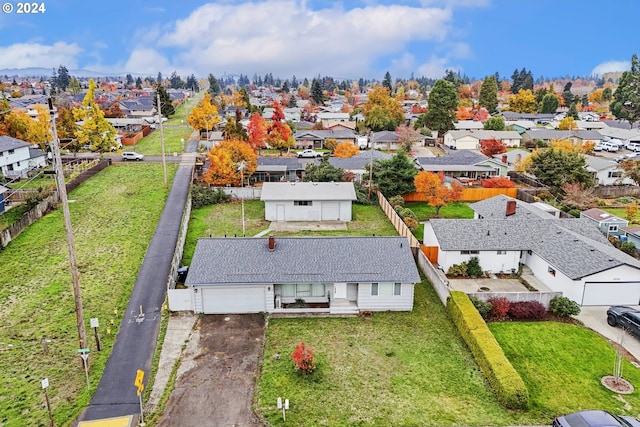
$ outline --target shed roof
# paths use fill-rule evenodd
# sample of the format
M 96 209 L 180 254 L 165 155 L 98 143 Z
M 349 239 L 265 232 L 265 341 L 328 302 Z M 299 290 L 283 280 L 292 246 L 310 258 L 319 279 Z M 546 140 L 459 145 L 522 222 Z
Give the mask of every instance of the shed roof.
M 356 200 L 355 188 L 352 182 L 292 182 L 288 183 L 272 182 L 267 182 L 263 184 L 261 195 L 261 200 L 265 201 L 296 200 Z

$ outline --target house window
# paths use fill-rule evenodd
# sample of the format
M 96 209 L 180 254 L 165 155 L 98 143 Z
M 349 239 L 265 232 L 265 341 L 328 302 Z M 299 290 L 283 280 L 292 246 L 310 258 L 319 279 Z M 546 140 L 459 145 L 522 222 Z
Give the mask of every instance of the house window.
M 377 296 L 378 294 L 378 283 L 372 283 L 371 286 L 371 295 L 373 296 Z
M 498 250 L 497 253 L 497 255 L 505 255 L 506 253 L 506 251 L 502 250 Z
M 294 206 L 312 206 L 312 201 L 294 201 Z
M 609 225 L 608 230 L 608 232 L 617 232 L 618 230 L 618 225 Z
M 14 149 L 10 149 L 9 151 L 8 149 L 8 154 L 10 155 L 15 153 L 15 150 Z
M 317 297 L 322 297 L 326 295 L 325 290 L 325 284 L 308 284 L 284 284 L 280 285 L 281 292 L 281 296 L 285 298 L 296 298 Z
M 623 175 L 622 171 L 609 171 L 608 173 L 608 177 L 611 178 L 618 178 L 623 176 Z
M 477 250 L 464 250 L 459 252 L 463 255 L 470 255 L 479 254 L 479 251 Z
M 556 270 L 551 267 L 548 267 L 548 270 L 549 274 L 550 274 L 555 277 L 556 273 Z
M 394 282 L 394 289 L 393 294 L 394 296 L 398 296 L 401 295 L 401 283 L 396 282 L 395 284 Z
M 0 157 L 3 157 L 4 156 L 4 152 L 0 152 Z

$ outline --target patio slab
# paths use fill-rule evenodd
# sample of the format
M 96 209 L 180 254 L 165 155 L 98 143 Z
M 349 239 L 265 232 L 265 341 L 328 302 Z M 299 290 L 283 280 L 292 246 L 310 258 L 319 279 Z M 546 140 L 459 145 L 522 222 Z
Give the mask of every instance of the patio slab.
M 449 279 L 449 285 L 451 289 L 468 293 L 472 293 L 481 292 L 481 288 L 488 288 L 488 292 L 530 292 L 519 280 L 515 279 L 482 278 L 477 278 L 475 279 Z

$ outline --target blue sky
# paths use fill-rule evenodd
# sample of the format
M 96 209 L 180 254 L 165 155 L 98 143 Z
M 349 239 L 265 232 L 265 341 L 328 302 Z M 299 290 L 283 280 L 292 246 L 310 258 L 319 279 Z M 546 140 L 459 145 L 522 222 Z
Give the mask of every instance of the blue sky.
M 393 78 L 414 76 L 441 77 L 446 69 L 460 70 L 463 74 L 480 78 L 495 72 L 509 78 L 514 69 L 528 68 L 535 76 L 583 75 L 628 69 L 631 55 L 640 52 L 640 34 L 637 29 L 640 1 L 636 0 L 439 0 L 267 0 L 263 1 L 225 0 L 212 1 L 122 0 L 50 0 L 44 2 L 46 12 L 38 14 L 17 14 L 15 0 L 1 0 L 14 6 L 12 13 L 0 13 L 0 69 L 33 67 L 56 68 L 62 64 L 71 70 L 84 69 L 110 73 L 134 73 L 155 76 L 159 71 L 168 76 L 173 70 L 184 76 L 194 73 L 198 76 L 232 74 L 263 75 L 269 72 L 278 77 L 330 75 L 345 78 L 382 78 L 387 70 Z

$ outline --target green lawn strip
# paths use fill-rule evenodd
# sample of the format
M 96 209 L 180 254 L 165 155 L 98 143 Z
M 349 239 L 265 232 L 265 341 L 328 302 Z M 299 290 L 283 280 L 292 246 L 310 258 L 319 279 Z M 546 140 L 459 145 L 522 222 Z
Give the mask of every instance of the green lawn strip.
M 47 377 L 50 383 L 49 394 L 56 425 L 67 425 L 88 402 L 90 396 L 86 389 L 84 373 L 76 351 L 79 347 L 67 247 L 61 210 L 57 210 L 30 226 L 0 253 L 0 307 L 0 398 L 0 424 L 7 426 L 38 425 L 46 423 L 47 417 L 40 380 Z M 162 185 L 161 164 L 127 164 L 109 167 L 81 185 L 69 195 L 87 334 L 90 347 L 90 379 L 92 392 L 97 386 L 149 241 L 154 231 L 168 192 Z M 100 319 L 101 352 L 97 352 L 92 331 L 88 326 L 90 316 Z M 46 336 L 50 341 L 48 354 L 43 354 L 41 339 Z M 105 332 L 113 317 L 110 336 Z M 168 168 L 172 179 L 175 166 Z M 118 317 L 114 317 L 114 309 L 119 309 Z
M 474 211 L 465 203 L 455 202 L 441 208 L 439 214 L 439 218 L 456 219 L 472 219 L 474 216 Z M 426 202 L 410 202 L 405 204 L 405 207 L 411 209 L 416 215 L 419 221 L 425 221 L 435 217 L 435 208 L 431 206 Z
M 184 139 L 184 144 L 186 145 L 192 132 L 192 128 L 176 127 L 163 127 L 165 151 L 165 155 L 173 155 L 174 152 L 178 153 L 182 153 L 182 147 L 181 138 Z M 161 137 L 159 127 L 151 133 L 142 139 L 133 146 L 124 146 L 121 151 L 134 151 L 146 155 L 162 155 L 161 142 Z
M 450 321 L 431 286 L 425 280 L 415 288 L 415 306 L 413 312 L 375 313 L 372 318 L 270 318 L 261 377 L 258 383 L 258 407 L 271 425 L 285 425 L 275 404 L 278 396 L 291 399 L 291 408 L 287 413 L 286 425 L 298 426 L 319 425 L 384 425 L 405 426 L 428 425 L 503 425 L 536 424 L 550 421 L 524 413 L 507 411 L 496 402 L 481 372 Z M 290 356 L 295 346 L 302 341 L 314 349 L 318 363 L 318 370 L 309 377 L 302 377 L 294 371 Z
M 601 209 L 623 219 L 626 219 L 627 214 L 626 213 L 625 208 L 615 208 L 603 207 Z
M 636 416 L 640 411 L 640 370 L 624 360 L 622 376 L 636 386 L 636 391 L 629 395 L 619 395 L 608 390 L 600 384 L 601 376 L 612 375 L 615 364 L 615 351 L 607 341 L 595 332 L 580 326 L 553 322 L 496 322 L 487 324 L 501 345 L 506 355 L 525 382 L 530 394 L 530 411 L 550 420 L 556 415 L 587 409 L 605 409 L 617 414 L 630 414 Z

